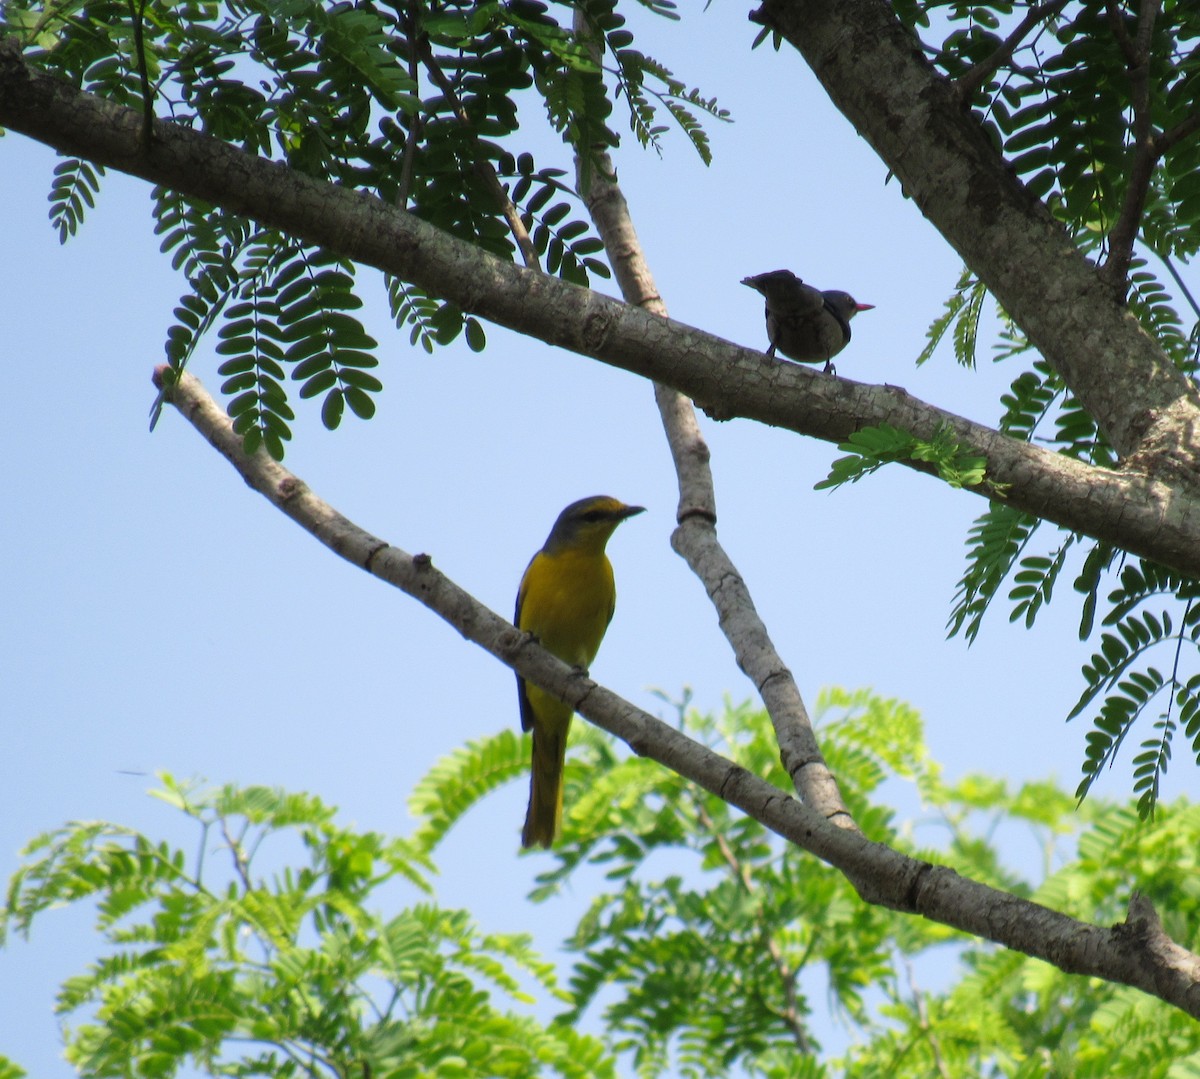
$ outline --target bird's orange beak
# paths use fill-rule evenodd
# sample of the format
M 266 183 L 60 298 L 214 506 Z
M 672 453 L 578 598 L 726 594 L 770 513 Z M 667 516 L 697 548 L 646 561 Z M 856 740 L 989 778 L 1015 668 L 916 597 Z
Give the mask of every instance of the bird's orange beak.
M 856 303 L 856 311 L 860 312 L 872 309 L 876 306 L 872 304 Z

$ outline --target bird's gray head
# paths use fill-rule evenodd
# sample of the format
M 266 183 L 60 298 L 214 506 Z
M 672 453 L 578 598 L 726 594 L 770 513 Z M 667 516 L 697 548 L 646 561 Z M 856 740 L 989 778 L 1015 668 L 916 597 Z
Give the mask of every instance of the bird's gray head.
M 858 312 L 873 309 L 875 305 L 859 303 L 845 291 L 837 290 L 829 290 L 822 293 L 827 306 L 831 308 L 839 316 L 847 322 Z

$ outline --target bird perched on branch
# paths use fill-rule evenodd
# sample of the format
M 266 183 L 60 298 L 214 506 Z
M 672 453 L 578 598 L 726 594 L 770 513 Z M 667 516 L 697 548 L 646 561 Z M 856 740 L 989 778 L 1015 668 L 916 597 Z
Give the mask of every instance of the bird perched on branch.
M 615 609 L 614 573 L 605 552 L 605 545 L 620 522 L 644 511 L 607 496 L 595 496 L 572 503 L 561 512 L 541 550 L 532 558 L 521 580 L 513 624 L 537 638 L 543 647 L 568 664 L 586 669 L 594 659 Z M 522 730 L 532 730 L 532 756 L 530 796 L 521 845 L 550 847 L 559 828 L 562 808 L 562 776 L 567 738 L 573 712 L 572 707 L 517 675 Z
M 851 336 L 850 321 L 858 312 L 872 309 L 875 305 L 859 303 L 846 292 L 838 290 L 820 291 L 806 284 L 789 270 L 776 270 L 743 279 L 741 283 L 754 289 L 765 297 L 766 324 L 769 341 L 768 355 L 774 356 L 776 352 L 791 360 L 804 363 L 824 362 L 826 374 L 834 370 L 831 359 L 849 343 Z

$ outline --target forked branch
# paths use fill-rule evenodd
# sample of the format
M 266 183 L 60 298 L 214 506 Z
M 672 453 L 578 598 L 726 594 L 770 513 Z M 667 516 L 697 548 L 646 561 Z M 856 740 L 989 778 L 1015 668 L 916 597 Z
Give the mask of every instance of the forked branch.
M 968 104 L 975 94 L 987 83 L 1000 67 L 1006 64 L 1036 26 L 1054 17 L 1065 7 L 1069 0 L 1051 0 L 1049 2 L 1034 6 L 1027 13 L 1025 17 L 997 49 L 983 60 L 975 64 L 956 80 L 955 88 L 961 100 Z

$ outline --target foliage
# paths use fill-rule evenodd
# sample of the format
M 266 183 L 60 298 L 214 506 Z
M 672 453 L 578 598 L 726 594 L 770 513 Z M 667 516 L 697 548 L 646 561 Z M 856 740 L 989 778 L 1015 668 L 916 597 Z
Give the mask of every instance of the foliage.
M 1129 119 L 1139 109 L 1127 51 L 1137 33 L 1138 5 L 1065 3 L 1046 9 L 1008 58 L 987 74 L 973 92 L 970 104 L 1028 187 L 1085 243 L 1103 244 L 1119 218 L 1136 148 Z M 899 16 L 922 37 L 935 64 L 953 80 L 968 77 L 977 64 L 983 71 L 1028 9 L 1011 2 L 922 4 L 907 0 L 894 6 Z M 1200 37 L 1200 13 L 1194 4 L 1169 1 L 1161 6 L 1149 44 L 1148 69 L 1153 128 L 1165 132 L 1188 120 L 1200 102 L 1200 58 L 1190 44 Z M 1181 140 L 1166 150 L 1158 164 L 1159 181 L 1142 220 L 1143 239 L 1156 253 L 1187 258 L 1200 249 L 1200 185 L 1195 176 L 1200 144 L 1194 138 Z
M 856 482 L 890 462 L 909 460 L 927 465 L 932 472 L 952 487 L 972 487 L 985 483 L 986 459 L 964 452 L 948 425 L 939 430 L 933 439 L 922 440 L 887 423 L 858 429 L 839 449 L 850 455 L 833 462 L 828 478 L 815 485 L 815 489 L 834 489 L 848 482 Z
M 841 875 L 647 760 L 618 756 L 607 736 L 578 724 L 566 770 L 564 835 L 532 896 L 537 903 L 561 902 L 584 888 L 592 897 L 566 947 L 576 956 L 569 983 L 574 999 L 562 1018 L 573 1025 L 600 1019 L 610 1044 L 642 1076 L 901 1076 L 1166 1075 L 1173 1062 L 1200 1061 L 1200 1029 L 1183 1014 L 1129 989 L 1062 973 L 1041 962 L 965 938 L 944 927 L 864 905 Z M 1079 811 L 1071 794 L 1046 781 L 1011 790 L 1000 780 L 974 775 L 948 785 L 924 748 L 921 721 L 911 708 L 867 693 L 824 692 L 818 706 L 821 741 L 854 814 L 870 837 L 1084 919 L 1119 922 L 1134 887 L 1171 912 L 1168 930 L 1186 945 L 1195 939 L 1197 891 L 1188 884 L 1200 856 L 1200 810 L 1182 803 L 1165 809 L 1153 824 L 1138 824 L 1135 813 L 1094 799 Z M 467 746 L 428 775 L 410 808 L 439 823 L 419 831 L 431 851 L 469 806 L 510 781 L 525 756 L 506 733 Z M 789 791 L 767 716 L 743 704 L 716 717 L 698 715 L 678 704 L 683 729 Z M 874 802 L 898 780 L 914 785 L 924 808 L 919 820 L 902 823 Z M 1027 833 L 1034 838 L 1043 870 L 1040 884 L 1012 868 L 1000 853 Z M 840 1058 L 822 1049 L 829 1011 L 849 1032 L 852 1044 Z M 958 974 L 944 991 L 920 989 L 919 969 L 944 983 L 949 953 L 957 956 Z
M 95 206 L 94 196 L 99 190 L 99 179 L 104 173 L 104 168 L 81 159 L 70 158 L 55 167 L 49 200 L 51 204 L 50 215 L 51 224 L 58 229 L 60 242 L 65 243 L 69 237 L 74 236 L 84 217 L 86 206 L 89 210 Z
M 707 163 L 711 153 L 699 117 L 728 118 L 724 110 L 637 49 L 614 0 L 547 4 L 537 0 L 439 0 L 426 4 L 247 0 L 45 5 L 18 0 L 4 6 L 3 30 L 20 36 L 32 61 L 94 94 L 190 126 L 307 175 L 375 195 L 504 260 L 517 257 L 581 286 L 610 272 L 563 169 L 539 165 L 518 140 L 518 110 L 532 93 L 564 143 L 581 154 L 584 187 L 604 152 L 620 140 L 608 124 L 615 99 L 624 100 L 638 141 L 661 149 L 663 114 L 674 122 Z M 279 459 L 291 434 L 290 384 L 299 384 L 298 397 L 319 399 L 324 426 L 336 429 L 347 410 L 364 420 L 375 413 L 377 345 L 352 313 L 362 305 L 353 265 L 190 196 L 159 189 L 154 196 L 155 228 L 186 283 L 165 347 L 172 372 L 181 371 L 206 335 L 217 325 L 229 410 L 250 451 L 261 445 Z M 481 323 L 410 282 L 386 281 L 392 316 L 427 352 L 464 334 L 476 352 L 486 344 Z M 93 202 L 104 170 L 72 158 L 57 168 L 51 191 L 51 220 L 64 240 L 75 233 Z M 665 17 L 676 18 L 671 0 L 644 4 Z
M 319 799 L 257 787 L 200 791 L 165 776 L 158 796 L 192 820 L 199 834 L 199 850 L 191 859 L 182 849 L 110 823 L 76 823 L 35 839 L 24 851 L 26 862 L 11 880 L 0 930 L 27 933 L 53 906 L 92 900 L 109 952 L 61 988 L 58 1013 L 80 1019 L 67 1033 L 67 1057 L 82 1075 L 171 1076 L 187 1064 L 207 1074 L 246 1076 L 453 1076 L 612 1075 L 612 1066 L 596 1039 L 497 1008 L 493 996 L 525 1005 L 530 982 L 549 994 L 558 993 L 551 968 L 533 954 L 526 936 L 482 934 L 468 914 L 421 901 L 385 918 L 367 907 L 386 886 L 401 883 L 426 894 L 430 863 L 411 842 L 342 829 Z
M 965 267 L 954 291 L 946 302 L 945 309 L 931 324 L 927 333 L 927 343 L 915 362 L 920 366 L 930 359 L 948 331 L 952 331 L 954 353 L 959 363 L 973 369 L 976 365 L 976 348 L 981 314 L 987 293 L 985 286 Z
M 1105 765 L 1109 764 L 1134 722 L 1145 715 L 1153 729 L 1134 761 L 1136 790 L 1142 815 L 1152 814 L 1169 761 L 1171 739 L 1182 721 L 1199 762 L 1200 748 L 1196 727 L 1188 723 L 1200 704 L 1200 660 L 1193 608 L 1200 584 L 1144 559 L 1130 559 L 1109 545 L 1065 532 L 995 501 L 977 521 L 969 533 L 967 567 L 958 585 L 949 621 L 951 633 L 962 631 L 970 642 L 980 630 L 983 613 L 1009 579 L 1010 618 L 1032 625 L 1064 571 L 1072 572 L 1074 589 L 1081 597 L 1079 635 L 1086 640 L 1094 634 L 1101 595 L 1106 599 L 1099 650 L 1083 668 L 1085 690 L 1069 719 L 1096 705 L 1077 795 L 1084 798 Z M 1046 442 L 1065 455 L 1104 467 L 1115 467 L 1117 459 L 1093 421 L 1046 362 L 1040 358 L 1014 380 L 1004 398 L 1000 429 L 1019 438 Z M 1004 323 L 998 360 L 1028 353 L 1029 345 L 1011 323 Z M 1173 343 L 1170 335 L 1159 340 L 1185 371 L 1196 368 L 1181 337 Z M 1171 672 L 1164 682 L 1150 655 L 1158 654 Z M 1053 435 L 1040 433 L 1053 425 Z
M 883 1013 L 898 1024 L 849 1054 L 852 1075 L 951 1075 L 1104 1077 L 1122 1075 L 1183 1077 L 1200 1065 L 1200 1039 L 1194 1022 L 1171 1009 L 1158 1006 L 1135 990 L 1068 975 L 1044 963 L 1015 953 L 976 947 L 963 954 L 965 974 L 948 992 L 927 997 L 922 1008 L 888 1006 Z M 1122 920 L 1131 880 L 1161 908 L 1170 907 L 1169 929 L 1195 944 L 1194 919 L 1188 876 L 1195 868 L 1200 810 L 1181 802 L 1165 810 L 1154 824 L 1140 824 L 1133 810 L 1097 805 L 1092 827 L 1079 837 L 1077 857 L 1052 874 L 1031 894 L 1035 900 L 1053 908 L 1088 915 L 1101 922 Z M 1067 794 L 1055 790 L 1046 816 L 1066 820 Z
M 1084 249 L 1101 259 L 1111 254 L 1130 192 L 1139 148 L 1138 122 L 1164 135 L 1140 215 L 1128 279 L 1128 306 L 1181 370 L 1196 375 L 1200 314 L 1173 265 L 1200 251 L 1200 140 L 1187 126 L 1200 109 L 1200 7 L 1180 2 L 1162 4 L 1148 46 L 1144 89 L 1140 92 L 1128 50 L 1137 47 L 1138 5 L 1049 4 L 1009 57 L 989 72 L 988 65 L 1029 8 L 1012 4 L 923 4 L 907 0 L 894 8 L 923 40 L 934 62 L 953 79 L 972 81 L 971 105 L 1010 164 Z M 1198 584 L 1138 558 L 1128 565 L 1120 552 L 1016 512 L 998 500 L 980 517 L 967 538 L 967 564 L 953 603 L 948 626 L 972 641 L 991 602 L 1009 580 L 1010 618 L 1032 625 L 1065 570 L 1081 597 L 1080 636 L 1093 636 L 1100 596 L 1107 598 L 1098 650 L 1084 667 L 1085 690 L 1070 718 L 1093 712 L 1078 795 L 1084 797 L 1138 719 L 1151 727 L 1133 761 L 1140 813 L 1153 813 L 1175 732 L 1183 730 L 1200 762 L 1200 730 L 1190 721 L 1200 706 L 1200 671 L 1192 610 Z M 1002 398 L 1001 431 L 1101 467 L 1117 467 L 1116 455 L 1097 426 L 1046 361 L 1035 355 Z M 965 269 L 943 312 L 931 325 L 920 363 L 949 335 L 958 363 L 975 366 L 985 289 L 975 276 Z M 996 362 L 1029 358 L 1032 345 L 1000 310 Z M 1164 270 L 1192 309 L 1186 319 L 1177 311 L 1162 279 Z M 1126 573 L 1148 585 L 1125 585 Z
M 1078 715 L 1104 697 L 1088 737 L 1084 776 L 1077 792 L 1082 798 L 1101 771 L 1110 762 L 1135 721 L 1148 711 L 1156 701 L 1162 700 L 1153 725 L 1154 734 L 1142 741 L 1140 753 L 1134 758 L 1135 792 L 1139 793 L 1139 810 L 1144 816 L 1152 812 L 1157 801 L 1161 774 L 1166 773 L 1173 736 L 1182 727 L 1196 757 L 1200 760 L 1200 672 L 1185 678 L 1184 661 L 1200 659 L 1200 612 L 1194 602 L 1200 594 L 1200 583 L 1139 559 L 1139 566 L 1127 565 L 1120 574 L 1119 584 L 1108 597 L 1113 609 L 1103 621 L 1115 631 L 1101 634 L 1100 648 L 1083 667 L 1086 687 L 1070 716 Z M 1173 624 L 1169 607 L 1149 611 L 1145 608 L 1174 599 L 1184 605 L 1178 628 Z M 1152 652 L 1166 655 L 1172 664 L 1166 677 L 1147 659 Z
M 1176 1009 L 1122 986 L 1075 976 L 934 924 L 863 903 L 842 875 L 651 762 L 620 755 L 609 737 L 578 723 L 567 768 L 565 833 L 537 880 L 533 902 L 559 904 L 587 896 L 566 948 L 572 959 L 562 987 L 523 935 L 481 934 L 464 911 L 445 911 L 426 898 L 387 917 L 371 909 L 394 901 L 400 885 L 426 892 L 431 855 L 451 826 L 496 788 L 524 778 L 528 748 L 510 732 L 474 742 L 437 764 L 410 803 L 422 822 L 410 841 L 345 830 L 316 798 L 254 787 L 201 791 L 164 776 L 160 796 L 200 832 L 195 855 L 112 823 L 75 823 L 33 841 L 10 884 L 0 930 L 27 933 L 62 903 L 94 902 L 106 953 L 61 988 L 58 1011 L 79 1021 L 66 1031 L 68 1057 L 83 1075 L 170 1076 L 187 1064 L 207 1075 L 401 1076 L 608 1075 L 617 1072 L 647 1076 L 1043 1076 L 1185 1076 L 1200 1068 L 1200 1027 Z M 1166 930 L 1186 947 L 1197 946 L 1200 806 L 1163 805 L 1154 823 L 1139 823 L 1135 810 L 1092 800 L 1079 813 L 1070 794 L 1045 781 L 1017 788 L 978 774 L 948 784 L 924 747 L 921 719 L 910 707 L 867 693 L 831 690 L 818 703 L 820 733 L 852 811 L 869 836 L 1075 916 L 1102 923 L 1120 921 L 1135 887 L 1166 913 Z M 787 790 L 768 718 L 744 704 L 713 718 L 693 712 L 677 705 L 682 727 Z M 920 801 L 921 816 L 907 822 L 872 802 L 907 785 Z M 548 1026 L 521 1014 L 536 986 L 563 1010 Z M 1040 882 L 1007 861 L 1032 837 Z M 840 1056 L 823 1047 L 832 1017 L 850 1036 Z M 0 1077 L 22 1074 L 0 1056 Z

